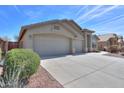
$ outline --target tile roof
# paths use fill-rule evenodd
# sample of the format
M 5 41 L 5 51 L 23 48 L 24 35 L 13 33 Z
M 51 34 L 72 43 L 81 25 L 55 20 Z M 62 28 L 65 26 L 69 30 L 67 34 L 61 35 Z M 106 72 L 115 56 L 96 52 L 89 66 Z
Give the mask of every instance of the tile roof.
M 110 38 L 117 37 L 117 35 L 113 33 L 107 33 L 109 34 L 100 35 L 98 36 L 101 42 L 102 41 L 106 41 L 110 39 Z

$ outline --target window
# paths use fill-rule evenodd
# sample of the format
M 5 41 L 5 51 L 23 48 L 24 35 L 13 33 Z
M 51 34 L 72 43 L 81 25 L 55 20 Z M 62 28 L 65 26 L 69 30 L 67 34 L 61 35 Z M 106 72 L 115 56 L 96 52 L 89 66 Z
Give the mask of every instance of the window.
M 54 30 L 60 30 L 60 27 L 58 25 L 54 25 Z

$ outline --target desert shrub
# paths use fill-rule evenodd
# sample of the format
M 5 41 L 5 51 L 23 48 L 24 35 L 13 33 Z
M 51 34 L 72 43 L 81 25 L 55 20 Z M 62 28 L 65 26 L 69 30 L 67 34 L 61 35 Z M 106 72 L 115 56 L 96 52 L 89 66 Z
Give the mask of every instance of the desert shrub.
M 4 71 L 5 73 L 11 69 L 13 70 L 14 69 L 19 68 L 23 68 L 19 77 L 22 78 L 27 78 L 29 77 L 36 72 L 40 64 L 40 58 L 36 53 L 29 49 L 13 49 L 9 51 L 7 52 L 9 53 L 7 53 L 5 58 L 4 67 L 6 70 Z M 16 66 L 17 67 L 14 67 L 14 63 Z
M 100 49 L 96 49 L 95 52 L 100 52 L 101 50 Z
M 20 79 L 20 77 L 19 77 L 23 69 L 24 68 L 18 67 L 20 68 L 16 68 L 16 64 L 15 66 L 14 64 L 13 69 L 8 69 L 7 66 L 5 70 L 4 68 L 5 71 L 7 68 L 8 72 L 7 70 L 1 77 L 0 75 L 0 88 L 22 88 L 26 86 L 27 82 L 27 80 L 25 79 Z
M 98 50 L 94 50 L 91 52 L 100 52 L 100 50 L 96 49 Z
M 1 60 L 4 59 L 6 54 L 5 51 L 0 50 L 0 58 Z
M 111 47 L 110 45 L 109 52 L 114 53 L 115 53 L 119 52 L 118 47 L 117 45 L 112 45 Z
M 121 49 L 121 52 L 124 52 L 124 45 Z
M 2 51 L 2 57 L 5 57 L 6 53 L 5 51 Z

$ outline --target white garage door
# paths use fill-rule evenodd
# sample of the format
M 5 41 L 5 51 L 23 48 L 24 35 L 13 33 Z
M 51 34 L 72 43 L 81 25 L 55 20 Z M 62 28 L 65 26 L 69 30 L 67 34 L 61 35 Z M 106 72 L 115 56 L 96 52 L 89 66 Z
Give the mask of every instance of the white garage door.
M 82 40 L 75 40 L 75 49 L 76 53 L 82 53 L 82 47 L 83 49 Z
M 67 38 L 62 36 L 52 35 L 35 35 L 34 38 L 34 44 L 33 42 L 34 46 L 34 50 L 41 56 L 49 56 L 60 55 L 64 55 L 69 53 L 70 43 L 69 38 Z

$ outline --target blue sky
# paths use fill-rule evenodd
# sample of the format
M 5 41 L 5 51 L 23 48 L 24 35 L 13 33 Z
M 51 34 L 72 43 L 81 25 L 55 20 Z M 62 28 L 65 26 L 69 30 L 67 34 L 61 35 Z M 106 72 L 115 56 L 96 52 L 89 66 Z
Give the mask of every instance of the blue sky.
M 19 33 L 21 26 L 28 24 L 30 24 L 45 21 L 55 19 L 72 19 L 78 23 L 82 28 L 86 28 L 91 29 L 96 31 L 96 34 L 115 33 L 119 34 L 124 36 L 124 6 L 120 6 L 114 5 L 106 6 L 101 5 L 97 6 L 90 5 L 74 6 L 36 6 L 2 6 L 1 4 L 0 9 L 0 37 L 8 36 L 11 40 L 14 40 L 14 37 L 19 34 Z

